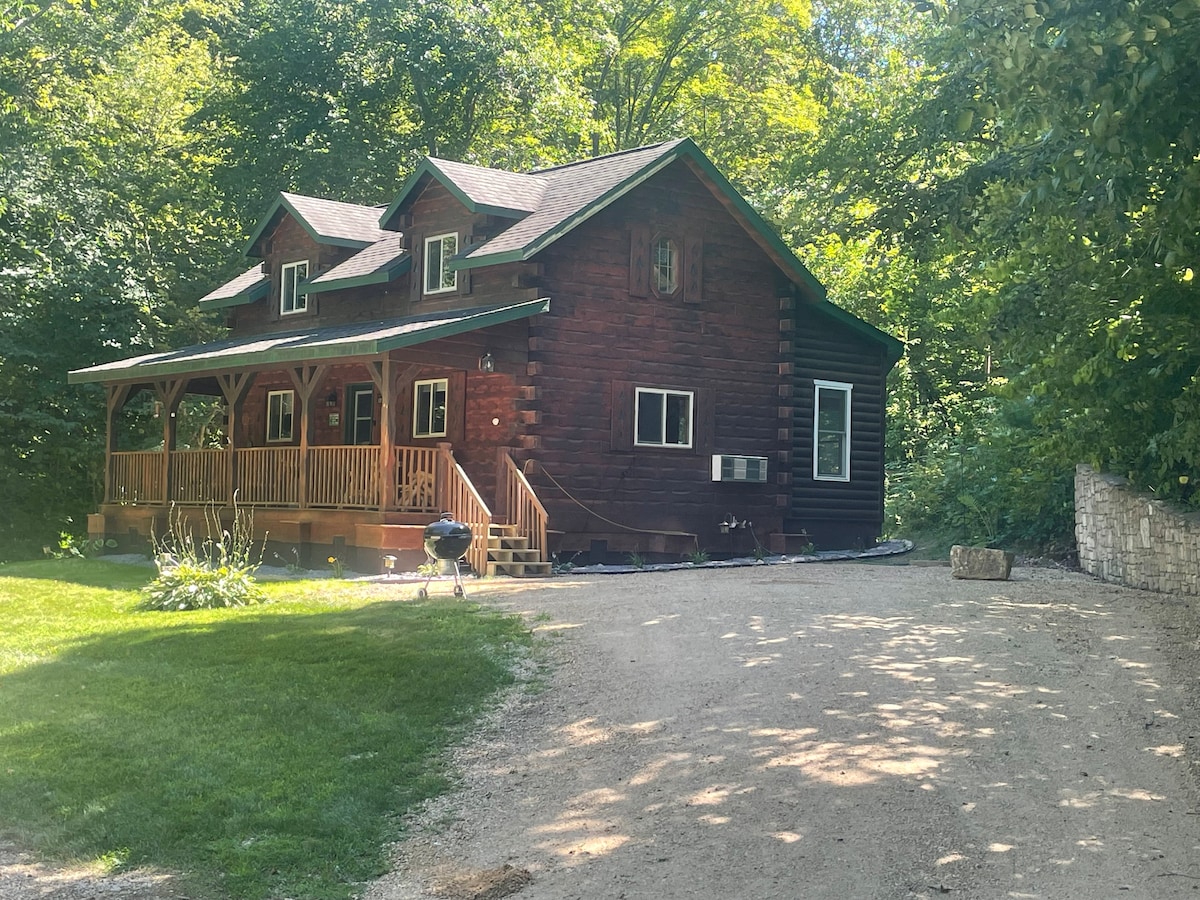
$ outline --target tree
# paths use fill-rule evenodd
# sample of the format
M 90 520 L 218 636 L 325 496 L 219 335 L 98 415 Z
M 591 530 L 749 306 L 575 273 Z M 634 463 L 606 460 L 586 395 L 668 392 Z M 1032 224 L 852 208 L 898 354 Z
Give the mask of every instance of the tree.
M 196 155 L 185 125 L 208 89 L 211 66 L 205 39 L 184 29 L 186 8 L 166 1 L 156 5 L 114 3 L 103 7 L 49 3 L 18 7 L 18 16 L 5 20 L 0 65 L 0 369 L 0 492 L 6 499 L 0 530 L 0 558 L 31 551 L 56 536 L 59 529 L 81 532 L 85 513 L 94 508 L 103 454 L 103 397 L 65 383 L 68 369 L 144 351 L 170 336 L 171 328 L 196 324 L 177 308 L 187 273 L 211 258 L 221 226 L 207 179 L 210 161 Z

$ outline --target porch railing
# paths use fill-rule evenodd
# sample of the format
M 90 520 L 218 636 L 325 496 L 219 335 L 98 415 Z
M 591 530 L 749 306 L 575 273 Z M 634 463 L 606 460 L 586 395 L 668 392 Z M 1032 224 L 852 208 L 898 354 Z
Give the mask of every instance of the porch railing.
M 266 506 L 300 506 L 301 455 L 298 447 L 270 447 L 229 450 L 176 450 L 169 453 L 170 501 L 187 504 L 227 503 L 235 489 L 240 504 Z M 448 448 L 397 447 L 393 506 L 400 511 L 433 514 L 445 511 L 470 527 L 474 536 L 466 557 L 472 568 L 481 573 L 486 571 L 492 511 Z M 376 446 L 308 447 L 307 468 L 307 506 L 379 509 L 384 498 L 380 448 Z M 164 487 L 164 454 L 160 451 L 124 451 L 111 454 L 108 503 L 159 505 L 168 501 Z M 511 471 L 501 486 L 510 521 L 529 537 L 532 548 L 544 551 L 546 544 L 546 513 L 523 476 L 510 461 Z
M 163 479 L 163 454 L 159 451 L 124 451 L 112 453 L 110 461 L 110 481 L 108 502 L 126 504 L 162 504 L 166 500 Z
M 378 446 L 323 446 L 308 448 L 308 505 L 322 507 L 377 508 L 380 503 L 380 455 Z
M 407 512 L 422 512 L 433 513 L 442 511 L 439 502 L 438 486 L 439 480 L 437 476 L 440 450 L 436 448 L 416 447 L 397 447 L 396 451 L 397 463 L 396 467 L 395 504 L 399 510 Z
M 441 463 L 447 477 L 438 481 L 443 485 L 442 510 L 450 513 L 455 520 L 468 525 L 472 532 L 472 542 L 465 556 L 474 571 L 480 574 L 486 573 L 490 527 L 493 520 L 491 511 L 449 449 L 437 451 L 442 455 Z
M 172 501 L 187 504 L 226 503 L 229 495 L 230 451 L 221 449 L 203 449 L 199 450 L 178 450 L 170 453 L 170 493 Z M 161 454 L 153 454 L 159 457 L 159 466 L 161 469 Z
M 240 504 L 270 506 L 298 506 L 300 502 L 299 477 L 301 457 L 299 447 L 268 447 L 231 450 L 176 450 L 169 453 L 170 501 L 187 504 L 226 503 L 236 488 Z M 307 448 L 307 507 L 380 509 L 385 496 L 380 446 L 320 446 Z M 453 463 L 444 464 L 440 448 L 420 447 L 396 447 L 396 478 L 390 499 L 391 507 L 403 512 L 438 513 L 449 508 L 445 499 L 444 473 L 453 470 Z M 112 453 L 108 503 L 159 504 L 166 502 L 163 480 L 163 455 L 160 450 Z
M 501 509 L 506 512 L 509 524 L 514 525 L 518 533 L 529 538 L 529 548 L 538 551 L 538 559 L 547 559 L 547 534 L 548 514 L 523 472 L 506 452 L 502 457 L 504 463 L 499 486 Z
M 239 502 L 251 505 L 271 505 L 294 506 L 299 504 L 300 449 L 295 447 L 277 448 L 248 448 L 235 450 Z

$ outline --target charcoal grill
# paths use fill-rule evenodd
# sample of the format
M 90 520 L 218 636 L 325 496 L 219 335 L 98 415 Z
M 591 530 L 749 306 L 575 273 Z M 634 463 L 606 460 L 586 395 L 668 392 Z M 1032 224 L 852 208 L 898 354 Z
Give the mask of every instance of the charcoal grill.
M 443 562 L 452 562 L 454 571 L 454 597 L 465 597 L 465 592 L 462 585 L 459 561 L 468 550 L 472 540 L 472 532 L 466 524 L 455 521 L 451 513 L 442 513 L 440 520 L 426 526 L 423 533 L 424 547 L 431 565 L 436 567 Z M 418 593 L 418 599 L 425 599 L 429 596 L 428 587 L 433 577 L 432 572 Z

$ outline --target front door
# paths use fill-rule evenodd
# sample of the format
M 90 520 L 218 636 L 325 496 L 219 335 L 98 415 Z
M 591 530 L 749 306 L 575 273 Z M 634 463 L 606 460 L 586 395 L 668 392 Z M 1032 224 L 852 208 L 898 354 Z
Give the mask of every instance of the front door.
M 349 385 L 346 390 L 347 405 L 345 443 L 352 445 L 366 445 L 373 444 L 374 404 L 374 385 Z

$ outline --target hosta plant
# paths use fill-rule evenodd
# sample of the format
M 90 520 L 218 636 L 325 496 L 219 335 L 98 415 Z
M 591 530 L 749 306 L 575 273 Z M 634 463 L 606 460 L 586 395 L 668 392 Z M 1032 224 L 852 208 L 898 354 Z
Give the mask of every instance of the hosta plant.
M 235 501 L 232 525 L 229 529 L 222 528 L 217 511 L 212 506 L 205 509 L 206 537 L 197 543 L 190 525 L 179 509 L 173 506 L 168 514 L 168 533 L 161 538 L 152 534 L 155 560 L 159 571 L 158 577 L 144 589 L 144 609 L 170 611 L 238 607 L 262 602 L 264 597 L 253 575 L 262 560 L 266 540 L 256 543 L 253 538 L 253 514 L 237 507 Z

